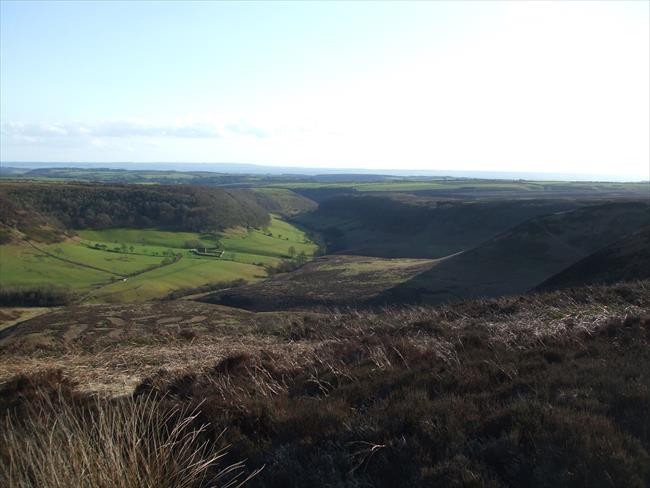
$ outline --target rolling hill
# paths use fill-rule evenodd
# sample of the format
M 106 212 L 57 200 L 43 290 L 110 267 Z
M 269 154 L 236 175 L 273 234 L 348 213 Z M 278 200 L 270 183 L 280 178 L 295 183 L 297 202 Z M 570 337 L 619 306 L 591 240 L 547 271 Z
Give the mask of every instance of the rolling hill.
M 434 268 L 388 291 L 384 298 L 388 302 L 397 301 L 433 303 L 458 300 L 473 297 L 492 297 L 526 292 L 562 270 L 600 249 L 617 241 L 621 236 L 637 231 L 648 223 L 650 207 L 644 202 L 625 202 L 591 206 L 533 218 L 496 237 L 488 240 L 475 248 L 446 260 Z
M 469 249 L 533 217 L 578 208 L 586 203 L 559 199 L 536 200 L 466 201 L 439 200 L 403 194 L 388 195 L 339 195 L 323 201 L 315 211 L 296 217 L 299 223 L 322 234 L 329 253 L 363 255 L 381 257 L 438 258 Z
M 479 297 L 493 297 L 527 292 L 556 273 L 625 235 L 638 230 L 648 222 L 650 206 L 643 202 L 619 202 L 591 206 L 535 217 L 485 241 L 472 249 L 434 260 L 399 258 L 392 259 L 350 255 L 327 255 L 293 272 L 277 275 L 265 281 L 227 290 L 222 290 L 202 298 L 203 301 L 253 310 L 277 310 L 318 306 L 377 306 L 400 303 L 437 303 Z M 404 247 L 414 243 L 414 237 L 404 234 Z M 476 210 L 487 211 L 479 206 Z
M 650 226 L 645 229 L 628 235 L 622 239 L 592 254 L 553 276 L 537 287 L 540 290 L 546 290 L 596 284 L 607 284 L 621 281 L 640 280 L 650 278 Z

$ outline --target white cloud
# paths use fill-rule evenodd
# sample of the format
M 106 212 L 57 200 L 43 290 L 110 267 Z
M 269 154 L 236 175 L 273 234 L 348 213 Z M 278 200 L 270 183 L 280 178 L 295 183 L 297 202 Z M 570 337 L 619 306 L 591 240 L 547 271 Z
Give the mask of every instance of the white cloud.
M 2 125 L 2 134 L 7 137 L 14 138 L 39 138 L 62 137 L 90 137 L 95 138 L 114 137 L 118 138 L 135 137 L 166 137 L 189 138 L 216 138 L 221 137 L 220 131 L 214 125 L 207 123 L 165 124 L 156 124 L 128 121 L 106 121 L 95 123 L 60 123 L 56 124 L 39 122 L 26 123 L 20 122 L 9 122 Z

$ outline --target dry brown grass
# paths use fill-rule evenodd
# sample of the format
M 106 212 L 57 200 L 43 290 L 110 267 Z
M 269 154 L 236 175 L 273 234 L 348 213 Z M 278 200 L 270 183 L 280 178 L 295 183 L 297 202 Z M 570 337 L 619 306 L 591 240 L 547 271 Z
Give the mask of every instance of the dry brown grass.
M 17 488 L 37 487 L 42 488 L 150 488 L 231 487 L 240 486 L 251 477 L 244 475 L 241 462 L 217 468 L 226 451 L 218 443 L 201 440 L 204 427 L 195 428 L 197 412 L 184 410 L 163 411 L 151 396 L 111 403 L 95 400 L 81 408 L 75 402 L 60 396 L 53 399 L 42 395 L 39 402 L 28 406 L 27 412 L 18 417 L 9 413 L 4 416 L 0 440 L 3 446 L 0 467 L 0 484 Z
M 211 327 L 194 328 L 190 319 L 153 343 L 120 340 L 102 349 L 97 341 L 70 341 L 61 335 L 60 348 L 42 351 L 26 349 L 3 355 L 0 364 L 0 402 L 17 411 L 16 405 L 36 404 L 31 379 L 10 380 L 11 374 L 57 366 L 56 382 L 66 386 L 68 395 L 100 391 L 109 397 L 135 391 L 133 403 L 158 398 L 159 412 L 198 412 L 189 430 L 198 432 L 196 441 L 211 440 L 213 445 L 230 444 L 229 453 L 219 461 L 229 466 L 244 460 L 249 472 L 266 465 L 264 471 L 251 481 L 251 486 L 332 486 L 497 486 L 650 486 L 649 384 L 650 294 L 647 282 L 566 292 L 475 301 L 441 307 L 414 307 L 377 310 L 332 310 L 330 314 L 250 315 L 241 318 L 245 328 L 218 328 L 218 317 L 210 317 L 208 305 L 199 305 Z M 144 322 L 150 310 L 133 315 Z M 119 404 L 121 399 L 104 399 L 105 405 Z
M 177 341 L 159 345 L 134 345 L 126 344 L 119 348 L 112 347 L 103 351 L 91 352 L 77 348 L 61 353 L 46 352 L 41 354 L 5 354 L 0 361 L 0 386 L 14 376 L 20 374 L 35 374 L 52 368 L 61 370 L 65 375 L 77 382 L 81 391 L 101 394 L 103 396 L 117 396 L 131 393 L 137 384 L 144 378 L 154 374 L 162 369 L 182 373 L 186 371 L 200 372 L 225 357 L 244 352 L 275 351 L 287 357 L 295 357 L 314 346 L 309 343 L 289 343 L 276 337 L 266 337 L 250 336 L 204 337 L 194 341 Z
M 332 310 L 328 313 L 258 314 L 244 313 L 233 322 L 237 312 L 214 306 L 189 302 L 167 302 L 162 305 L 148 304 L 137 309 L 124 306 L 128 313 L 114 307 L 80 307 L 53 313 L 54 326 L 42 333 L 58 336 L 57 348 L 18 347 L 19 341 L 37 342 L 32 337 L 41 333 L 31 322 L 26 324 L 27 335 L 19 331 L 0 342 L 4 348 L 0 360 L 0 385 L 16 374 L 37 372 L 52 368 L 61 369 L 65 375 L 77 381 L 81 390 L 112 396 L 130 393 L 141 380 L 162 370 L 180 375 L 190 372 L 201 373 L 225 357 L 245 353 L 257 356 L 263 351 L 301 361 L 303 365 L 319 365 L 323 345 L 338 341 L 379 336 L 395 336 L 446 361 L 454 361 L 461 346 L 460 336 L 472 336 L 495 346 L 504 344 L 511 348 L 534 347 L 548 339 L 578 341 L 613 320 L 644 313 L 650 306 L 650 286 L 648 281 L 610 287 L 592 287 L 584 290 L 487 300 L 476 300 L 461 304 L 433 307 L 406 307 L 378 310 Z M 91 327 L 93 314 L 100 329 L 106 316 L 124 316 L 124 326 L 114 326 L 117 338 L 99 334 Z M 386 363 L 388 356 L 396 352 L 379 344 L 368 344 L 369 354 L 379 364 Z M 184 321 L 182 326 L 156 326 L 157 322 L 175 314 Z M 83 317 L 83 330 L 76 335 L 59 332 L 76 330 L 75 317 Z M 193 325 L 191 315 L 194 306 L 204 320 Z M 37 319 L 34 324 L 48 323 L 46 315 Z M 231 324 L 220 328 L 219 323 Z

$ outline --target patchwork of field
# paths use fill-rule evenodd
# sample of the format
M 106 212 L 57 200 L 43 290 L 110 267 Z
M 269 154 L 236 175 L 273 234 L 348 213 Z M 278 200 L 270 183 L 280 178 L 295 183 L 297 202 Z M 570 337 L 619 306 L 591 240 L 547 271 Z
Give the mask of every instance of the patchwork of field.
M 83 301 L 98 302 L 139 301 L 165 297 L 173 291 L 238 280 L 255 281 L 268 276 L 267 268 L 303 253 L 310 258 L 318 248 L 302 231 L 273 215 L 270 225 L 264 229 L 232 229 L 221 235 L 166 231 L 157 229 L 124 229 L 80 230 L 76 236 L 63 242 L 52 244 L 19 243 L 0 246 L 1 283 L 4 288 L 36 288 L 49 287 L 63 288 L 86 297 Z M 197 255 L 193 250 L 203 248 L 224 248 L 220 257 Z
M 84 181 L 118 183 L 157 184 L 192 184 L 227 187 L 234 185 L 244 185 L 271 196 L 280 206 L 269 211 L 292 215 L 298 210 L 306 210 L 307 202 L 296 200 L 296 194 L 286 190 L 301 189 L 336 189 L 366 192 L 393 192 L 456 191 L 465 190 L 484 193 L 495 192 L 520 192 L 524 195 L 535 192 L 585 193 L 594 192 L 600 194 L 612 192 L 631 195 L 635 193 L 647 196 L 648 182 L 564 181 L 554 181 L 499 179 L 497 174 L 490 178 L 439 176 L 412 176 L 404 177 L 373 174 L 355 175 L 346 174 L 330 175 L 288 175 L 278 176 L 246 174 L 230 174 L 207 171 L 174 171 L 65 168 L 43 168 L 39 169 L 13 168 L 4 168 L 3 177 L 47 181 Z
M 628 192 L 647 192 L 649 184 L 642 182 L 624 183 L 602 182 L 531 181 L 468 179 L 446 179 L 422 181 L 407 181 L 401 180 L 361 183 L 357 182 L 351 183 L 288 182 L 269 186 L 278 188 L 295 189 L 350 189 L 362 192 L 414 192 L 432 190 L 512 191 L 531 192 L 606 192 L 617 191 Z
M 77 242 L 72 241 L 43 246 L 40 247 L 46 252 L 51 255 L 68 260 L 85 264 L 104 270 L 107 272 L 125 276 L 142 272 L 158 266 L 162 264 L 162 258 L 158 256 L 142 254 L 115 252 L 110 252 L 81 245 Z

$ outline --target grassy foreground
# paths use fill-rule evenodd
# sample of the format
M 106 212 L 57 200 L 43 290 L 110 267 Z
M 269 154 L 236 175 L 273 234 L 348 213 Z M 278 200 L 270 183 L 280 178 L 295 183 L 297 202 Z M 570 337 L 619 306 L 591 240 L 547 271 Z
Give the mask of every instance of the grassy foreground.
M 185 301 L 139 307 L 126 306 L 74 307 L 36 318 L 0 334 L 0 378 L 0 414 L 28 420 L 24 409 L 41 397 L 54 398 L 62 391 L 68 401 L 89 401 L 85 392 L 95 392 L 97 379 L 123 381 L 116 373 L 135 375 L 135 402 L 156 397 L 155 416 L 172 411 L 197 411 L 190 429 L 205 428 L 200 438 L 212 445 L 231 445 L 221 462 L 226 466 L 245 459 L 243 468 L 249 473 L 264 467 L 248 486 L 270 487 L 429 486 L 458 487 L 645 487 L 650 481 L 650 284 L 646 281 L 435 307 L 410 307 L 374 312 L 258 314 Z M 25 339 L 42 334 L 48 327 L 52 329 L 52 347 L 33 349 Z M 6 473 L 11 465 L 13 442 L 0 447 L 0 472 Z M 19 426 L 9 425 L 9 435 L 20 440 Z M 98 335 L 74 328 L 94 324 Z M 105 400 L 104 409 L 119 408 L 119 401 Z M 55 404 L 47 415 L 60 415 L 61 408 Z M 26 462 L 23 469 L 48 469 Z M 156 439 L 156 430 L 146 433 L 144 439 Z M 9 370 L 23 374 L 10 379 Z M 194 486 L 212 486 L 199 480 Z
M 39 381 L 60 382 L 58 394 L 48 396 L 42 391 L 36 391 L 20 417 L 6 417 L 5 428 L 0 431 L 0 440 L 3 446 L 0 480 L 8 486 L 19 488 L 38 486 L 44 488 L 67 488 L 73 486 L 84 488 L 138 488 L 147 487 L 190 488 L 202 485 L 220 486 L 222 477 L 228 477 L 232 481 L 244 481 L 241 462 L 224 467 L 220 462 L 226 450 L 217 443 L 208 444 L 200 440 L 205 427 L 193 425 L 197 417 L 196 412 L 170 410 L 165 412 L 152 397 L 125 400 L 111 404 L 80 398 L 70 394 L 69 385 L 54 372 L 42 376 Z

